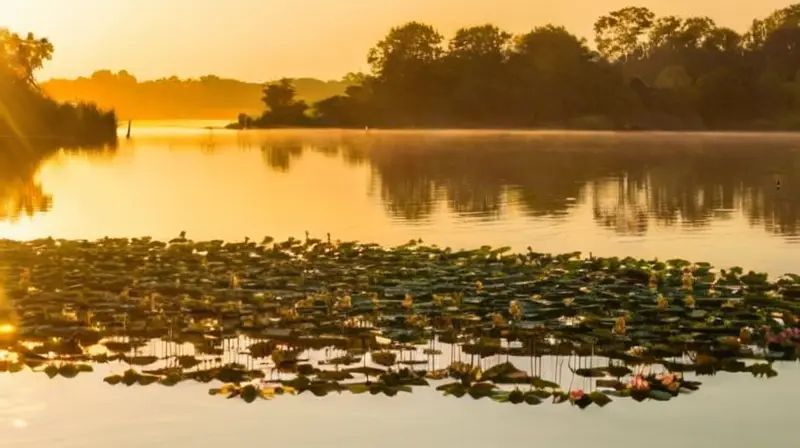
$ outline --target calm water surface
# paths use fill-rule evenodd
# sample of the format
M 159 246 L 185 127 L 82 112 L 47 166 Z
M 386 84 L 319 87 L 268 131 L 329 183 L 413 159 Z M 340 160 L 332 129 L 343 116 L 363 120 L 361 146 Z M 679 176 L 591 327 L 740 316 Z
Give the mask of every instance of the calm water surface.
M 0 171 L 0 238 L 152 236 L 166 240 L 185 230 L 193 240 L 303 236 L 305 231 L 320 237 L 399 244 L 416 237 L 441 246 L 472 247 L 487 244 L 546 252 L 582 251 L 586 254 L 690 259 L 766 271 L 774 275 L 800 270 L 800 136 L 773 134 L 662 134 L 304 131 L 242 132 L 200 129 L 186 125 L 134 129 L 134 139 L 100 153 L 64 152 L 30 170 Z M 307 395 L 249 406 L 205 396 L 206 385 L 185 385 L 166 391 L 158 387 L 134 389 L 108 387 L 93 376 L 49 380 L 43 375 L 0 375 L 0 424 L 3 446 L 64 447 L 214 446 L 250 442 L 303 446 L 476 446 L 529 445 L 613 447 L 646 446 L 798 446 L 791 404 L 800 399 L 800 366 L 782 365 L 777 378 L 761 381 L 737 373 L 708 378 L 698 394 L 668 403 L 614 402 L 612 406 L 580 412 L 567 406 L 517 407 L 482 401 L 443 399 L 433 389 L 394 399 L 345 395 L 320 399 Z

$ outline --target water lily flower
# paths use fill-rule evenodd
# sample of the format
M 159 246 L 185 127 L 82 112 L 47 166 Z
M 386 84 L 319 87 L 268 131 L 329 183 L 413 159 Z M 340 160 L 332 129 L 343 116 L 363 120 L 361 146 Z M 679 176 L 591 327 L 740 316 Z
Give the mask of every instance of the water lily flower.
M 479 292 L 483 290 L 483 285 L 481 281 L 477 281 L 475 282 L 476 290 Z
M 734 299 L 729 299 L 721 306 L 724 308 L 734 308 L 738 306 L 741 302 L 741 301 Z
M 659 310 L 665 310 L 668 306 L 669 303 L 667 298 L 666 298 L 662 295 L 660 293 L 657 299 L 657 306 Z
M 573 402 L 577 401 L 581 399 L 582 399 L 585 394 L 583 390 L 581 389 L 572 389 L 569 394 L 569 400 Z
M 402 303 L 402 307 L 408 310 L 408 309 L 412 308 L 413 304 L 413 298 L 410 294 L 406 294 L 404 299 Z
M 515 320 L 520 320 L 523 314 L 523 310 L 522 306 L 518 300 L 512 300 L 509 305 L 509 312 Z
M 23 268 L 20 274 L 19 283 L 20 286 L 23 287 L 27 285 L 30 280 L 31 273 L 29 268 Z
M 745 344 L 749 343 L 751 335 L 751 329 L 747 327 L 740 328 L 739 341 L 741 344 Z
M 638 374 L 628 383 L 627 388 L 635 390 L 649 390 L 650 386 L 649 381 L 645 380 L 643 376 Z
M 505 324 L 506 323 L 505 319 L 502 315 L 502 314 L 494 312 L 491 317 L 493 324 L 496 326 L 500 326 Z
M 424 327 L 428 324 L 426 317 L 422 315 L 415 314 L 411 314 L 406 316 L 406 324 L 413 327 Z
M 689 294 L 684 299 L 684 303 L 687 308 L 691 309 L 695 308 L 696 303 L 695 299 L 693 295 Z
M 625 335 L 626 333 L 626 317 L 624 316 L 619 316 L 615 321 L 613 332 L 618 335 Z
M 351 299 L 352 298 L 348 295 L 337 300 L 335 307 L 339 309 L 350 309 L 352 306 Z
M 674 383 L 677 379 L 675 375 L 669 372 L 665 372 L 667 373 L 661 373 L 656 376 L 656 380 L 662 383 L 662 385 L 667 386 L 668 386 Z
M 373 292 L 369 295 L 371 301 L 374 305 L 376 309 L 376 310 L 380 308 L 379 299 L 379 297 L 377 293 Z
M 786 328 L 776 335 L 769 330 L 767 330 L 766 337 L 766 341 L 769 343 L 783 343 L 790 342 L 795 343 L 800 342 L 800 328 Z
M 682 278 L 682 288 L 685 290 L 693 290 L 694 278 L 689 268 L 685 269 Z
M 765 297 L 772 298 L 778 298 L 782 297 L 782 294 L 779 292 L 775 290 L 769 290 L 764 293 Z
M 631 356 L 636 357 L 641 357 L 647 352 L 647 348 L 642 346 L 632 346 L 626 353 Z
M 151 313 L 156 311 L 156 300 L 158 296 L 158 294 L 154 292 L 150 294 L 149 301 L 149 305 Z
M 649 280 L 649 289 L 654 290 L 656 290 L 658 286 L 658 276 L 656 272 L 652 270 Z

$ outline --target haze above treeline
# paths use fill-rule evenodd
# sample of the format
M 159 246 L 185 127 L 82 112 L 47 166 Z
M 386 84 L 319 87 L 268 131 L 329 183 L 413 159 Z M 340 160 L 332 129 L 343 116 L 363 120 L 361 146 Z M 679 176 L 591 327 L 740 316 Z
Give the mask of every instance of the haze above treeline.
M 89 76 L 72 79 L 51 79 L 41 83 L 42 89 L 58 101 L 88 100 L 96 103 L 102 108 L 114 108 L 121 120 L 140 119 L 197 119 L 234 120 L 239 113 L 254 114 L 260 113 L 264 107 L 262 100 L 264 84 L 223 78 L 213 75 L 192 79 L 174 77 L 143 81 L 138 81 L 135 75 L 123 70 L 116 73 L 108 70 L 99 70 Z M 324 81 L 312 78 L 297 78 L 292 80 L 298 98 L 312 104 L 324 99 L 345 93 L 347 87 L 356 82 L 346 77 L 341 80 Z
M 596 50 L 565 28 L 551 25 L 535 26 L 530 32 L 514 36 L 490 24 L 463 27 L 448 41 L 432 26 L 414 21 L 392 28 L 367 54 L 370 72 L 349 75 L 344 81 L 325 82 L 283 80 L 263 86 L 208 76 L 198 80 L 165 79 L 140 83 L 127 73 L 100 72 L 91 78 L 68 81 L 49 81 L 42 84 L 44 90 L 60 100 L 84 99 L 115 107 L 123 118 L 229 118 L 238 113 L 238 127 L 328 126 L 333 127 L 518 127 L 646 129 L 718 129 L 723 128 L 800 129 L 800 3 L 753 20 L 752 25 L 743 35 L 706 17 L 657 16 L 645 7 L 626 7 L 599 17 L 594 25 Z

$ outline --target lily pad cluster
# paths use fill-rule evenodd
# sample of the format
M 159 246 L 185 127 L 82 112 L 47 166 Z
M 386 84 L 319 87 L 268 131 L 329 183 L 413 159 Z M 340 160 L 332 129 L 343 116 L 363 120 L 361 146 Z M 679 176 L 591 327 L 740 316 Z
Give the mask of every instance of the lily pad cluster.
M 444 395 L 489 398 L 498 402 L 537 404 L 546 398 L 583 407 L 593 403 L 604 407 L 614 396 L 665 401 L 700 386 L 680 374 L 704 375 L 723 371 L 773 377 L 773 361 L 797 360 L 800 344 L 797 316 L 800 309 L 800 277 L 788 274 L 772 282 L 763 274 L 737 268 L 716 271 L 708 263 L 590 257 L 579 254 L 511 253 L 507 248 L 460 250 L 423 245 L 418 241 L 391 248 L 370 244 L 314 239 L 254 242 L 192 241 L 183 235 L 167 243 L 141 237 L 135 239 L 0 241 L 0 265 L 4 296 L 0 296 L 0 340 L 16 356 L 0 360 L 0 371 L 41 370 L 51 377 L 71 377 L 92 370 L 92 364 L 122 362 L 130 368 L 104 379 L 109 385 L 174 385 L 185 380 L 224 383 L 211 393 L 252 401 L 284 394 L 345 392 L 393 395 L 451 377 L 457 381 L 436 386 Z M 541 356 L 606 358 L 608 366 L 572 368 L 575 376 L 597 378 L 597 390 L 564 389 L 506 361 L 481 371 L 480 359 Z M 438 344 L 445 344 L 469 357 L 469 362 L 452 359 L 445 369 L 428 368 L 432 360 L 403 359 L 403 353 L 424 347 L 427 358 L 439 356 Z M 153 339 L 194 346 L 195 354 L 158 356 L 140 351 Z M 246 351 L 250 360 L 269 358 L 269 369 L 232 362 L 210 365 L 209 359 L 219 359 L 234 350 Z M 303 360 L 304 353 L 332 349 L 341 353 L 317 366 Z M 664 366 L 661 373 L 640 370 L 649 365 Z M 246 347 L 231 348 L 230 341 L 249 340 Z M 293 378 L 267 378 L 268 369 Z M 133 368 L 167 362 L 166 366 L 148 370 Z M 106 349 L 101 355 L 89 349 L 99 345 Z

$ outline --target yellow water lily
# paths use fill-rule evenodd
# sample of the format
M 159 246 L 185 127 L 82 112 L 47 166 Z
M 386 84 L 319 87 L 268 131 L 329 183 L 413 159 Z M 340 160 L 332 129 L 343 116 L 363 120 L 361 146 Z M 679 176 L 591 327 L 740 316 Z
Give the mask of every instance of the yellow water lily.
M 523 315 L 523 310 L 522 306 L 518 300 L 512 300 L 509 305 L 509 312 L 514 320 L 520 320 Z
M 652 290 L 656 290 L 658 286 L 658 281 L 659 279 L 657 274 L 656 271 L 652 271 L 649 280 L 649 288 Z
M 722 305 L 723 308 L 734 308 L 738 306 L 740 302 L 739 300 L 735 299 L 727 299 Z
M 276 388 L 274 387 L 263 387 L 258 390 L 259 397 L 266 400 L 270 400 L 274 398 L 276 394 Z
M 694 279 L 694 278 L 691 272 L 687 268 L 682 276 L 682 288 L 685 290 L 689 290 L 689 291 L 693 289 Z
M 20 287 L 24 287 L 27 286 L 30 281 L 30 279 L 31 273 L 29 268 L 23 268 L 21 272 L 20 271 L 19 283 Z
M 618 335 L 625 335 L 626 333 L 626 316 L 619 316 L 615 321 L 613 332 Z
M 663 295 L 659 294 L 659 295 L 656 302 L 657 302 L 657 306 L 659 310 L 664 310 L 668 307 L 669 303 L 668 299 L 663 296 Z
M 445 369 L 434 370 L 427 372 L 426 376 L 424 376 L 428 379 L 435 380 L 441 380 L 447 378 L 447 377 L 449 373 L 449 369 L 445 368 Z
M 689 294 L 684 299 L 684 303 L 687 308 L 691 309 L 695 308 L 696 304 L 696 301 L 693 295 Z
M 315 300 L 316 299 L 312 296 L 313 297 L 308 297 L 299 301 L 295 303 L 294 307 L 298 309 L 309 308 L 313 307 Z
M 491 318 L 494 325 L 497 326 L 505 325 L 506 322 L 504 317 L 500 313 L 494 312 L 496 313 L 492 313 Z
M 374 292 L 373 292 L 369 294 L 370 299 L 374 306 L 376 311 L 380 309 L 380 303 L 378 294 Z
M 156 311 L 156 300 L 158 296 L 158 294 L 154 292 L 150 294 L 149 301 L 149 305 L 151 313 Z
M 744 327 L 740 329 L 739 338 L 738 338 L 740 343 L 742 344 L 746 344 L 750 342 L 751 332 L 749 328 L 745 327 Z
M 290 308 L 280 308 L 278 311 L 280 318 L 290 320 L 297 319 L 299 316 L 296 309 L 292 307 Z
M 415 314 L 411 314 L 406 316 L 406 322 L 409 326 L 416 327 L 423 327 L 427 326 L 428 321 L 426 317 L 422 315 Z
M 228 383 L 221 386 L 221 387 L 217 389 L 218 393 L 218 394 L 223 395 L 223 394 L 227 395 L 235 391 L 239 390 L 239 386 L 235 384 Z
M 404 299 L 402 303 L 402 307 L 408 310 L 408 309 L 412 308 L 413 304 L 413 298 L 410 294 L 406 294 Z
M 281 390 L 282 388 L 282 393 L 287 394 L 295 395 L 297 394 L 297 390 L 294 388 L 290 386 L 284 386 L 286 385 L 280 387 Z
M 338 309 L 348 309 L 352 308 L 351 297 L 348 295 L 337 300 L 335 307 Z

